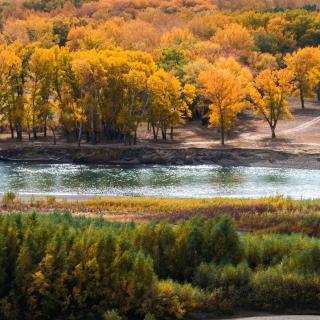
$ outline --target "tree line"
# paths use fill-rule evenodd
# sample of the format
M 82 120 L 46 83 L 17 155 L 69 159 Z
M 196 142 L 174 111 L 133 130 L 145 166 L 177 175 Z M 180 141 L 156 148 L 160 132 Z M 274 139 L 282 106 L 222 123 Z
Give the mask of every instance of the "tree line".
M 114 50 L 97 51 L 93 50 L 82 50 L 72 53 L 67 49 L 56 46 L 49 49 L 41 48 L 26 48 L 16 43 L 10 46 L 1 46 L 0 51 L 1 63 L 0 67 L 1 77 L 1 112 L 10 129 L 12 138 L 16 137 L 21 140 L 23 130 L 27 131 L 29 138 L 36 139 L 40 131 L 46 136 L 48 128 L 52 131 L 53 139 L 56 144 L 56 131 L 60 126 L 67 136 L 74 135 L 79 146 L 84 133 L 89 141 L 96 144 L 98 135 L 110 140 L 122 141 L 129 144 L 137 142 L 137 129 L 141 122 L 146 121 L 156 141 L 160 132 L 163 139 L 167 139 L 168 129 L 173 138 L 173 129 L 183 117 L 187 116 L 189 112 L 188 107 L 193 101 L 195 94 L 195 87 L 189 83 L 182 86 L 175 76 L 157 67 L 151 56 L 146 53 L 136 51 Z
M 206 63 L 197 69 L 190 81 L 182 81 L 171 72 L 165 70 L 157 65 L 150 54 L 140 51 L 118 49 L 70 51 L 68 48 L 55 46 L 48 49 L 31 46 L 25 47 L 16 41 L 13 45 L 1 45 L 0 50 L 1 65 L 0 100 L 2 118 L 10 129 L 11 137 L 22 140 L 23 132 L 27 132 L 29 139 L 37 139 L 40 132 L 46 137 L 48 129 L 52 132 L 53 143 L 56 144 L 57 129 L 62 129 L 67 138 L 76 140 L 79 147 L 84 136 L 88 142 L 95 144 L 98 140 L 112 140 L 136 145 L 138 128 L 142 123 L 146 123 L 155 141 L 160 135 L 165 141 L 169 134 L 172 141 L 174 136 L 174 127 L 186 119 L 192 117 L 192 113 L 202 108 L 210 126 L 218 128 L 221 134 L 221 143 L 224 144 L 225 136 L 235 125 L 238 113 L 249 107 L 264 119 L 270 127 L 272 139 L 276 137 L 276 127 L 279 120 L 292 117 L 288 107 L 287 98 L 296 91 L 300 97 L 302 109 L 304 106 L 305 96 L 314 91 L 319 93 L 320 49 L 316 47 L 306 47 L 284 57 L 285 68 L 277 68 L 269 66 L 255 73 L 232 57 L 220 57 L 211 63 Z

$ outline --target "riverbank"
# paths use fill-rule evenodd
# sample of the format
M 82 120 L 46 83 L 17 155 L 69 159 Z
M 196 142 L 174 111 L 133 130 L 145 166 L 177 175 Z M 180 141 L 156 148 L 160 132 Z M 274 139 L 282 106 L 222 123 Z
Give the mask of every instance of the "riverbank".
M 21 145 L 15 146 L 3 144 L 0 147 L 0 160 L 5 161 L 19 161 L 45 163 L 73 163 L 96 164 L 137 165 L 144 164 L 179 165 L 214 164 L 227 167 L 230 166 L 252 166 L 257 167 L 313 169 L 320 169 L 320 153 L 290 152 L 280 151 L 269 149 L 237 148 L 208 148 L 186 147 L 171 145 L 139 145 L 135 146 L 111 145 L 105 146 L 101 145 L 91 146 L 86 145 L 80 148 L 70 145 L 48 146 L 25 146 Z

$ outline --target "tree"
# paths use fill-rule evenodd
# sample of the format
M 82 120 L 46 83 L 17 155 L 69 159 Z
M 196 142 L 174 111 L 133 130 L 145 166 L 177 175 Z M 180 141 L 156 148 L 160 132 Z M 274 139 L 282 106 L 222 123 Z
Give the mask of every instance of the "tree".
M 288 109 L 287 98 L 292 92 L 294 88 L 293 83 L 293 76 L 291 71 L 287 69 L 277 70 L 266 69 L 257 75 L 250 89 L 247 97 L 258 115 L 262 115 L 264 119 L 270 126 L 272 139 L 276 137 L 275 131 L 278 121 L 282 119 L 291 119 L 292 115 Z
M 150 123 L 153 130 L 154 140 L 157 140 L 159 130 L 161 130 L 163 140 L 167 140 L 167 131 L 170 127 L 170 135 L 172 141 L 173 139 L 173 128 L 182 120 L 183 116 L 187 116 L 190 115 L 189 105 L 192 103 L 195 95 L 195 90 L 194 86 L 190 84 L 182 88 L 180 83 L 177 78 L 161 69 L 160 69 L 148 78 L 149 105 L 147 117 L 148 122 Z
M 130 70 L 129 73 L 124 75 L 125 94 L 124 105 L 122 109 L 117 118 L 117 123 L 122 126 L 122 132 L 124 132 L 125 138 L 131 145 L 131 140 L 132 132 L 134 135 L 133 144 L 137 144 L 137 130 L 139 125 L 144 119 L 145 115 L 147 111 L 148 104 L 147 85 L 147 76 L 145 72 L 134 70 Z
M 16 129 L 18 139 L 22 140 L 22 125 L 24 102 L 22 86 L 22 80 L 20 76 L 22 71 L 22 61 L 11 48 L 6 47 L 2 47 L 0 50 L 0 91 L 1 113 L 6 117 L 4 118 L 8 121 L 11 133 L 11 137 L 14 138 L 14 130 Z
M 36 48 L 30 59 L 29 63 L 30 71 L 29 75 L 30 77 L 29 87 L 32 110 L 32 125 L 33 135 L 36 140 L 37 136 L 37 127 L 42 124 L 45 137 L 47 133 L 47 123 L 48 115 L 50 107 L 50 99 L 52 94 L 53 86 L 53 77 L 54 55 L 52 50 L 48 49 Z
M 247 59 L 248 55 L 254 48 L 254 41 L 253 37 L 247 29 L 238 24 L 231 24 L 224 27 L 223 29 L 219 29 L 213 37 L 212 41 L 220 45 L 227 54 L 234 54 L 239 55 L 243 59 Z
M 225 141 L 225 133 L 230 131 L 234 123 L 239 112 L 243 110 L 245 106 L 245 85 L 244 87 L 245 82 L 243 78 L 233 71 L 221 66 L 225 63 L 221 61 L 220 66 L 211 66 L 211 68 L 206 71 L 201 72 L 198 80 L 202 87 L 202 96 L 209 101 L 209 122 L 211 127 L 216 127 L 220 130 L 221 138 L 221 144 L 224 145 Z
M 86 51 L 78 52 L 74 55 L 72 63 L 73 71 L 79 84 L 78 87 L 81 91 L 80 95 L 82 102 L 85 106 L 88 117 L 89 122 L 90 138 L 92 144 L 96 144 L 97 126 L 99 115 L 98 108 L 99 106 L 100 90 L 106 83 L 107 79 L 106 76 L 106 72 L 102 63 L 101 58 L 98 52 L 94 50 L 90 51 Z
M 284 59 L 286 64 L 288 68 L 293 74 L 299 94 L 301 103 L 302 110 L 305 106 L 305 97 L 309 95 L 313 88 L 316 83 L 316 74 L 319 69 L 320 65 L 320 48 L 307 47 L 306 48 L 300 49 L 292 54 L 288 54 Z

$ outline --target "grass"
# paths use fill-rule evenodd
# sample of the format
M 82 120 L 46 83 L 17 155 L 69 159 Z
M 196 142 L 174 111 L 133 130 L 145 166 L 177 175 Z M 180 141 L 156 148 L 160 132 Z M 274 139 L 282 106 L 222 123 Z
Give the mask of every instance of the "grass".
M 290 233 L 299 232 L 314 236 L 320 236 L 320 199 L 314 200 L 293 200 L 289 198 L 279 197 L 256 199 L 234 199 L 226 198 L 204 199 L 174 199 L 140 198 L 93 198 L 85 200 L 70 201 L 66 200 L 59 200 L 52 196 L 40 199 L 30 198 L 27 202 L 17 198 L 7 202 L 4 196 L 1 208 L 2 213 L 14 211 L 21 212 L 39 211 L 45 213 L 55 211 L 70 211 L 73 215 L 99 216 L 109 220 L 123 222 L 130 221 L 141 222 L 165 220 L 173 222 L 187 219 L 193 216 L 202 216 L 206 218 L 211 218 L 223 214 L 231 216 L 235 220 L 238 231 L 247 232 L 256 231 L 261 232 Z

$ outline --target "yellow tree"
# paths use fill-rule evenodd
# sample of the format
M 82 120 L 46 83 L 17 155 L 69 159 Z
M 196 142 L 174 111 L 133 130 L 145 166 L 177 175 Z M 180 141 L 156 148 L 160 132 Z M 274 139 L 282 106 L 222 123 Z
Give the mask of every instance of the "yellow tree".
M 305 106 L 305 97 L 309 95 L 313 88 L 316 83 L 317 74 L 320 67 L 320 49 L 312 47 L 305 47 L 307 48 L 300 49 L 296 52 L 292 54 L 288 54 L 285 58 L 285 62 L 289 70 L 291 70 L 293 74 L 299 94 L 301 103 L 302 110 Z
M 33 134 L 34 138 L 37 138 L 37 125 L 43 125 L 44 132 L 44 136 L 46 136 L 47 128 L 47 122 L 50 105 L 50 99 L 52 94 L 53 86 L 53 73 L 54 61 L 55 59 L 52 50 L 48 49 L 36 48 L 30 59 L 29 64 L 30 70 L 29 89 L 31 101 L 32 109 L 32 124 Z
M 209 101 L 209 126 L 219 128 L 221 139 L 221 144 L 224 145 L 225 141 L 225 133 L 230 131 L 237 117 L 238 113 L 244 109 L 245 105 L 245 99 L 246 89 L 251 76 L 249 70 L 241 68 L 241 66 L 232 59 L 220 59 L 215 66 L 211 66 L 208 70 L 201 72 L 199 76 L 199 82 L 202 87 L 202 94 L 205 100 Z
M 238 24 L 231 24 L 226 26 L 222 29 L 219 29 L 213 37 L 212 41 L 220 45 L 223 50 L 228 54 L 234 54 L 239 55 L 242 59 L 246 60 L 254 48 L 254 41 L 253 37 L 247 29 Z
M 22 140 L 22 123 L 24 102 L 23 99 L 21 72 L 22 72 L 22 60 L 15 53 L 11 48 L 6 47 L 2 47 L 0 50 L 0 94 L 1 110 L 9 124 L 10 129 L 12 138 L 14 138 L 14 129 L 16 129 L 18 139 Z
M 132 132 L 134 135 L 133 145 L 137 143 L 137 129 L 139 125 L 144 118 L 147 108 L 148 104 L 147 89 L 146 85 L 147 81 L 147 76 L 144 72 L 136 70 L 130 70 L 129 73 L 123 76 L 125 89 L 124 90 L 124 104 L 117 118 L 117 123 L 121 124 L 123 133 L 125 137 L 131 145 L 131 138 Z
M 149 54 L 143 52 L 124 50 L 106 50 L 101 53 L 102 63 L 108 77 L 105 85 L 101 88 L 100 107 L 101 120 L 106 138 L 111 139 L 117 139 L 126 143 L 136 143 L 137 137 L 136 131 L 140 123 L 145 119 L 149 104 L 147 85 L 147 80 L 156 70 L 156 66 L 152 58 Z
M 98 111 L 100 96 L 100 89 L 107 84 L 107 80 L 106 71 L 102 63 L 101 55 L 96 50 L 91 50 L 89 51 L 82 51 L 78 52 L 73 55 L 72 66 L 80 91 L 80 98 L 87 111 L 87 116 L 89 123 L 90 137 L 92 144 L 96 143 L 97 126 L 99 115 L 100 115 Z
M 257 75 L 249 91 L 247 98 L 252 105 L 256 113 L 257 114 L 263 116 L 264 120 L 269 124 L 273 140 L 276 136 L 275 132 L 278 121 L 282 119 L 291 119 L 292 115 L 288 108 L 287 97 L 291 94 L 294 89 L 292 72 L 288 69 L 276 70 L 266 69 Z
M 183 88 L 177 78 L 161 69 L 149 77 L 148 81 L 149 103 L 147 119 L 153 129 L 154 139 L 157 140 L 159 130 L 161 130 L 163 140 L 166 140 L 167 136 L 167 131 L 170 127 L 170 135 L 172 141 L 173 139 L 173 129 L 182 120 L 184 116 L 189 116 L 190 114 L 189 105 L 193 102 L 195 95 L 195 88 L 193 85 L 189 84 Z

